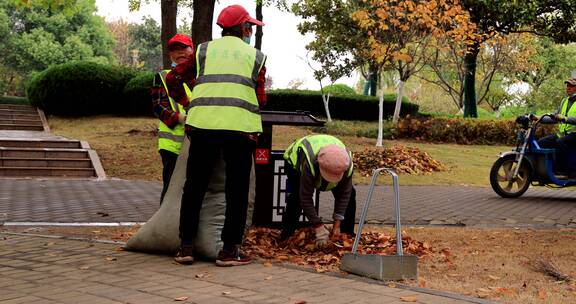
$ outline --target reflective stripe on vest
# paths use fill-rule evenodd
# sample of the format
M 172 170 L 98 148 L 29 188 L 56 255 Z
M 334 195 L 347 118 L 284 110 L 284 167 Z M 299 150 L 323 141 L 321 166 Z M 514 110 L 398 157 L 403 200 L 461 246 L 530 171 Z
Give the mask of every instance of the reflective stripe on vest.
M 174 128 L 170 128 L 160 120 L 158 130 L 158 150 L 166 150 L 179 155 L 181 149 L 182 143 L 184 139 L 184 124 L 178 123 Z M 177 103 L 168 95 L 169 100 L 171 108 L 174 112 L 179 113 L 186 113 L 186 112 L 183 106 Z M 159 73 L 165 90 L 167 95 L 169 92 L 166 83 L 166 76 L 169 70 L 164 70 Z M 189 99 L 192 95 L 190 90 L 185 83 L 184 88 Z
M 574 102 L 568 110 L 567 106 L 568 108 L 569 98 L 567 97 L 562 100 L 560 114 L 561 114 L 566 117 L 575 116 L 576 116 L 576 102 Z M 558 129 L 559 129 L 558 136 L 563 136 L 570 133 L 576 132 L 576 125 L 573 125 L 565 123 L 560 123 Z
M 329 183 L 316 174 L 318 168 L 317 155 L 319 150 L 323 147 L 331 144 L 335 144 L 345 149 L 345 145 L 337 138 L 329 135 L 310 135 L 298 140 L 289 146 L 283 156 L 287 163 L 295 169 L 299 171 L 300 167 L 298 156 L 300 150 L 303 150 L 306 156 L 312 174 L 316 179 L 315 188 L 321 191 L 329 191 L 338 185 L 338 183 Z M 347 176 L 350 177 L 353 173 L 353 168 L 352 155 L 350 151 L 348 151 L 350 159 L 350 164 L 347 170 Z
M 225 37 L 198 45 L 196 58 L 197 68 L 197 77 L 186 123 L 194 127 L 201 129 L 241 131 L 250 133 L 262 132 L 260 112 L 255 90 L 259 73 L 265 63 L 266 57 L 263 53 L 246 44 L 238 37 L 225 36 Z

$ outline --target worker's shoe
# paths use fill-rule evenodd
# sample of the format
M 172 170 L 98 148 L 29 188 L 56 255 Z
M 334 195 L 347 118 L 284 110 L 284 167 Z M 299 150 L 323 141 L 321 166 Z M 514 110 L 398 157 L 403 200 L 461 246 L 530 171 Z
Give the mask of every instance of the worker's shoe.
M 177 250 L 174 259 L 177 263 L 184 264 L 192 264 L 194 260 L 194 255 L 193 257 L 194 250 L 193 246 L 185 245 L 181 245 Z
M 219 252 L 216 261 L 216 265 L 225 267 L 230 266 L 237 266 L 246 265 L 252 263 L 252 259 L 246 255 L 241 252 L 237 246 L 234 251 L 226 251 L 222 248 Z

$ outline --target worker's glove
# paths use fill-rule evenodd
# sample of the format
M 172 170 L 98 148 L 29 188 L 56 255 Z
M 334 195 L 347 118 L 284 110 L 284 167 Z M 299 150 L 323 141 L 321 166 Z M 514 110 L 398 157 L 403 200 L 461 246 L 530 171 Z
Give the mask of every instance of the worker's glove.
M 172 71 L 175 75 L 177 77 L 181 79 L 183 83 L 186 83 L 191 90 L 193 88 L 197 72 L 195 62 L 196 64 L 194 53 L 192 55 L 172 69 Z
M 320 247 L 324 246 L 328 243 L 329 239 L 329 231 L 325 228 L 323 224 L 322 224 L 317 227 L 313 228 L 315 229 L 315 240 L 316 246 Z
M 166 76 L 166 83 L 170 97 L 178 103 L 188 107 L 189 104 L 188 97 L 183 86 L 183 82 L 182 78 L 172 71 L 170 71 Z
M 180 124 L 184 124 L 186 121 L 187 116 L 185 114 L 179 113 L 178 116 L 178 121 Z
M 559 114 L 555 114 L 554 117 L 554 119 L 558 122 L 564 122 L 566 121 L 566 117 L 563 115 Z

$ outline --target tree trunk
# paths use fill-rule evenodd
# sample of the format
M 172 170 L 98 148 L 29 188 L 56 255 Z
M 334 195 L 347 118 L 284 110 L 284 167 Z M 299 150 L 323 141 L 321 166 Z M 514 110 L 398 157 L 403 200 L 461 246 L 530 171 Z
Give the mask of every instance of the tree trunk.
M 330 122 L 332 121 L 330 112 L 329 107 L 329 105 L 330 93 L 324 94 L 323 92 L 322 97 L 323 101 L 327 118 L 327 121 Z
M 379 110 L 378 129 L 378 133 L 376 145 L 378 147 L 382 147 L 383 145 L 383 112 L 384 92 L 384 88 L 381 88 L 381 92 L 379 100 Z
M 465 69 L 464 88 L 464 117 L 477 117 L 476 97 L 475 86 L 475 77 L 477 61 L 477 56 L 479 51 L 478 47 L 473 47 L 474 49 L 466 53 L 464 60 Z
M 163 69 L 169 69 L 171 65 L 171 60 L 168 53 L 168 43 L 169 39 L 173 37 L 177 32 L 176 20 L 177 16 L 177 0 L 161 0 L 161 32 L 162 54 Z
M 393 124 L 396 124 L 398 121 L 400 113 L 402 100 L 403 96 L 403 91 L 405 82 L 401 80 L 400 79 L 398 86 L 397 92 L 397 96 L 394 113 L 393 118 Z
M 370 69 L 370 76 L 369 80 L 370 84 L 370 96 L 376 96 L 377 87 L 378 81 L 378 71 L 376 68 L 372 67 Z
M 262 45 L 262 41 L 263 31 L 262 26 L 256 26 L 255 43 L 255 48 L 259 50 L 261 50 Z M 262 9 L 262 1 L 257 1 L 256 6 L 256 19 L 261 21 L 263 20 Z
M 193 0 L 193 5 L 192 38 L 195 46 L 199 45 L 201 43 L 212 40 L 212 28 L 213 18 L 214 12 L 215 0 Z

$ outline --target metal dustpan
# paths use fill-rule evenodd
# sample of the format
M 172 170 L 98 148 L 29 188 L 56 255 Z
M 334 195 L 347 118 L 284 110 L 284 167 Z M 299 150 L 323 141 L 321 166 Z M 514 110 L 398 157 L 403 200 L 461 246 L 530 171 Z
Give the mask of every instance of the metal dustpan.
M 390 280 L 417 279 L 417 256 L 413 255 L 403 255 L 400 216 L 400 210 L 398 176 L 393 170 L 386 168 L 380 168 L 373 171 L 371 183 L 359 222 L 359 226 L 352 249 L 352 253 L 345 253 L 341 262 L 341 270 L 363 276 L 385 281 Z M 358 246 L 361 236 L 367 213 L 376 182 L 377 178 L 383 170 L 392 176 L 395 199 L 396 227 L 397 247 L 397 255 L 385 256 L 374 254 L 361 254 L 357 253 Z

